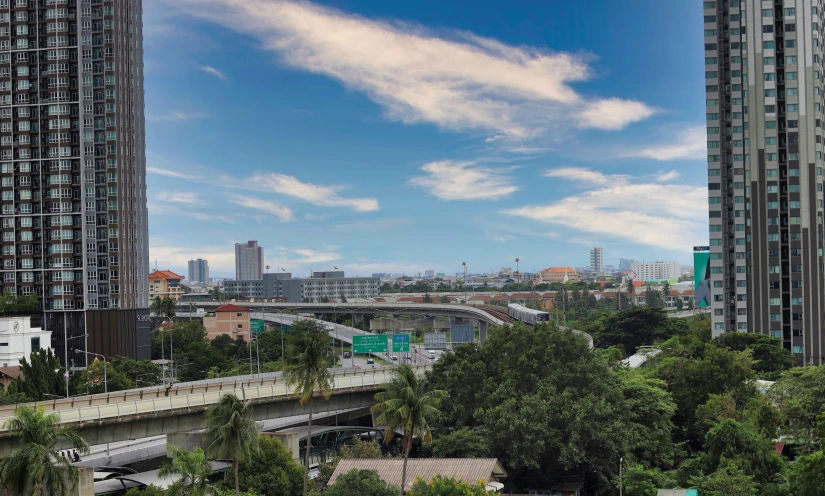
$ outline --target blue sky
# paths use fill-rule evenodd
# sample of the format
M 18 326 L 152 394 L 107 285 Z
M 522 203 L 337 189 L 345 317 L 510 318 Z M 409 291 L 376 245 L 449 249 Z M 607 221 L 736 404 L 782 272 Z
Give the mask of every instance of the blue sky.
M 692 246 L 707 244 L 707 218 L 701 6 L 699 2 L 424 0 L 393 2 L 374 0 L 330 0 L 311 2 L 272 0 L 158 0 L 144 3 L 144 18 L 150 256 L 159 268 L 184 272 L 188 258 L 208 258 L 213 277 L 234 276 L 233 243 L 256 238 L 265 248 L 266 263 L 301 275 L 336 265 L 354 275 L 376 272 L 459 272 L 464 260 L 474 274 L 513 265 L 517 256 L 523 271 L 559 265 L 588 265 L 590 246 L 604 246 L 606 263 L 617 265 L 620 257 L 642 260 L 671 259 L 689 263 Z

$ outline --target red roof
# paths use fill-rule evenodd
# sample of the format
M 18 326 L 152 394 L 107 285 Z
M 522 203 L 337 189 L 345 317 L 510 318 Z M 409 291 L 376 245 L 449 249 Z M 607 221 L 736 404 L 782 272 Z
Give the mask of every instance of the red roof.
M 376 302 L 386 302 L 386 299 L 382 297 L 375 297 L 374 300 Z
M 184 279 L 184 276 L 180 275 L 168 270 L 156 270 L 149 274 L 148 278 L 151 280 L 156 279 L 180 279 L 180 280 Z
M 248 312 L 250 309 L 232 304 L 227 304 L 217 308 L 215 311 L 218 312 Z
M 577 274 L 577 273 L 574 268 L 568 267 L 551 267 L 543 270 L 540 272 L 553 272 L 560 273 Z

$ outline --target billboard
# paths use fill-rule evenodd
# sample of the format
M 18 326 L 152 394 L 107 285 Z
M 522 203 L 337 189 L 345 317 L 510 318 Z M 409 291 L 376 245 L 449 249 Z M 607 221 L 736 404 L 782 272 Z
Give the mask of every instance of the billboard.
M 365 335 L 363 336 L 353 336 L 353 353 L 388 353 L 388 342 L 387 335 Z
M 454 325 L 450 327 L 451 337 L 451 342 L 456 343 L 462 343 L 473 342 L 475 338 L 475 331 L 474 326 L 470 325 Z
M 701 307 L 706 307 L 710 306 L 711 298 L 710 263 L 709 265 L 710 255 L 709 246 L 696 246 L 694 249 L 694 286 L 695 296 L 694 301 L 696 306 Z
M 445 332 L 428 332 L 424 334 L 424 345 L 425 349 L 432 349 L 447 350 L 447 341 Z

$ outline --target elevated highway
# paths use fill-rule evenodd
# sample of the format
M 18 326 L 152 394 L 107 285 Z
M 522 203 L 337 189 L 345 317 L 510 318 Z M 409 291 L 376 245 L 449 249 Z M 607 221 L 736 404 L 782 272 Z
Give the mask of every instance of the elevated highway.
M 288 388 L 279 373 L 256 376 L 245 376 L 178 384 L 167 393 L 164 387 L 147 388 L 35 403 L 47 411 L 57 413 L 61 425 L 74 428 L 91 445 L 102 444 L 204 429 L 205 411 L 226 392 L 232 392 L 241 399 L 254 401 L 253 418 L 258 421 L 308 414 L 308 405 L 301 405 L 292 389 Z M 381 367 L 374 369 L 337 369 L 333 371 L 334 385 L 330 400 L 315 399 L 313 411 L 360 410 L 367 412 L 374 403 L 373 395 L 392 376 L 392 367 Z M 13 412 L 14 405 L 0 408 L 0 458 L 17 447 L 17 441 L 8 431 L 5 424 Z M 412 366 L 419 373 L 423 373 L 430 365 Z

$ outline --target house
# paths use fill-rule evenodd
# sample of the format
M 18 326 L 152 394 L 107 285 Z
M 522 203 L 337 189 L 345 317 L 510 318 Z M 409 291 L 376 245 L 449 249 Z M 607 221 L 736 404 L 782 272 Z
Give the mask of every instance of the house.
M 551 267 L 540 271 L 536 279 L 536 283 L 549 283 L 556 282 L 577 281 L 580 279 L 578 273 L 572 267 Z
M 445 458 L 441 459 L 409 459 L 407 467 L 406 490 L 409 490 L 418 477 L 428 481 L 437 475 L 463 481 L 473 485 L 481 482 L 491 489 L 499 490 L 502 486 L 499 481 L 507 476 L 501 464 L 494 458 Z M 402 473 L 403 459 L 397 458 L 383 458 L 379 459 L 341 459 L 328 484 L 334 484 L 337 478 L 354 469 L 359 470 L 373 470 L 389 485 L 400 486 Z
M 157 297 L 163 298 L 168 297 L 176 302 L 180 302 L 180 297 L 182 293 L 181 286 L 181 282 L 185 277 L 168 270 L 154 270 L 148 277 L 149 297 L 150 301 Z
M 227 304 L 217 308 L 213 314 L 205 316 L 203 320 L 208 339 L 213 339 L 222 334 L 229 334 L 234 340 L 237 336 L 241 336 L 245 341 L 249 341 L 250 335 L 250 312 L 247 308 L 232 304 Z

